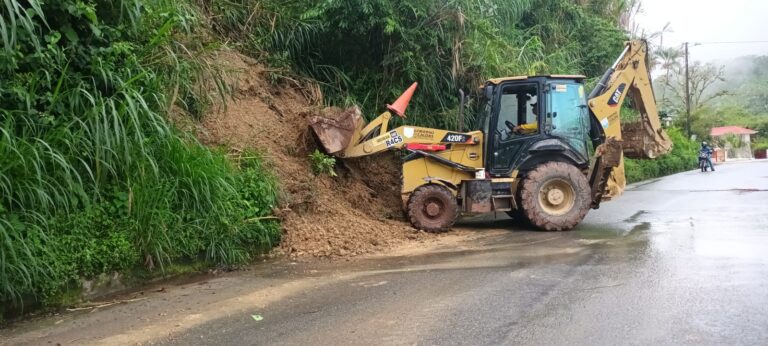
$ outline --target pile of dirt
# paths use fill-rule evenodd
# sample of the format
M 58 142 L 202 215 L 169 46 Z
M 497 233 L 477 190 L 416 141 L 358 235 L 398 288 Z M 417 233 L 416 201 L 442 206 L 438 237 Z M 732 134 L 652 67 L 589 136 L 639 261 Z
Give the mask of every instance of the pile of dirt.
M 410 241 L 434 236 L 413 229 L 405 222 L 400 195 L 400 159 L 393 152 L 359 159 L 337 160 L 337 177 L 314 175 L 309 156 L 317 147 L 308 127 L 308 119 L 316 115 L 326 116 L 339 113 L 338 109 L 322 109 L 315 105 L 318 93 L 296 81 L 273 84 L 268 81 L 270 72 L 249 58 L 232 52 L 220 52 L 217 58 L 231 73 L 235 81 L 234 101 L 230 101 L 226 107 L 206 117 L 199 132 L 200 140 L 209 145 L 225 145 L 236 150 L 255 148 L 262 152 L 280 180 L 282 192 L 280 210 L 276 212 L 282 219 L 284 232 L 281 247 L 283 252 L 293 256 L 313 256 L 320 257 L 353 256 L 377 252 Z

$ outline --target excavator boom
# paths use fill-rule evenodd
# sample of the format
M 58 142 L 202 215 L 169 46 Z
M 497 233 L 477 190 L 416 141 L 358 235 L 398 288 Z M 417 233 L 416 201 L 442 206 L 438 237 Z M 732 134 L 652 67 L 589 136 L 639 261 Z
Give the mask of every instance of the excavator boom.
M 635 40 L 626 43 L 625 48 L 619 58 L 606 72 L 588 97 L 588 104 L 593 117 L 593 128 L 592 135 L 594 143 L 600 143 L 596 152 L 597 159 L 590 176 L 593 187 L 593 207 L 599 206 L 600 200 L 616 197 L 622 193 L 626 184 L 622 154 L 628 158 L 653 159 L 672 150 L 672 142 L 661 125 L 651 79 L 648 67 L 648 49 L 647 42 L 643 40 Z M 619 113 L 627 96 L 631 98 L 631 106 L 640 114 L 637 121 L 622 123 Z

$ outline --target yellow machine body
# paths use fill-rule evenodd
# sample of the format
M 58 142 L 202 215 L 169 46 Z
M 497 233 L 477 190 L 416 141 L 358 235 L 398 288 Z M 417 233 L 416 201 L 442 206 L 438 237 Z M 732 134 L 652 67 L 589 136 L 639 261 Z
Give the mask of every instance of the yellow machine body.
M 489 155 L 497 155 L 496 140 L 482 131 L 463 132 L 412 126 L 401 126 L 394 129 L 388 128 L 392 113 L 386 111 L 366 125 L 356 108 L 348 110 L 341 118 L 334 120 L 316 117 L 311 120 L 311 126 L 327 152 L 340 158 L 352 158 L 370 155 L 389 150 L 406 150 L 409 154 L 402 166 L 402 199 L 415 227 L 430 225 L 428 218 L 440 219 L 441 208 L 455 208 L 447 204 L 458 205 L 461 213 L 474 213 L 522 210 L 526 198 L 559 205 L 563 198 L 588 198 L 592 208 L 598 208 L 601 200 L 614 198 L 621 194 L 626 184 L 623 161 L 625 156 L 635 158 L 653 158 L 671 151 L 672 143 L 661 127 L 647 64 L 647 43 L 643 41 L 626 42 L 623 53 L 601 79 L 590 95 L 585 97 L 582 84 L 578 84 L 579 98 L 588 105 L 590 126 L 589 135 L 594 147 L 589 158 L 574 167 L 573 161 L 565 160 L 552 168 L 572 172 L 565 174 L 582 174 L 588 178 L 589 191 L 586 197 L 568 186 L 557 183 L 543 186 L 539 192 L 528 192 L 520 197 L 520 188 L 526 180 L 526 168 L 514 167 L 502 174 L 489 174 Z M 547 81 L 548 92 L 557 93 L 567 90 L 566 85 L 557 83 L 569 80 L 573 83 L 582 83 L 584 76 L 550 75 L 546 76 L 522 76 L 490 79 L 485 86 L 490 89 Z M 622 124 L 619 112 L 628 94 L 632 99 L 632 106 L 641 114 L 638 122 Z M 546 220 L 537 222 L 537 226 L 553 230 L 571 229 L 583 217 L 587 210 L 583 210 L 568 222 L 552 226 Z M 548 135 L 557 113 L 550 112 L 538 120 L 547 130 L 537 129 Z M 415 83 L 399 101 L 395 112 L 402 116 L 407 103 L 415 88 Z M 430 188 L 417 198 L 420 206 L 409 205 L 413 194 L 426 186 L 440 186 L 446 189 Z M 448 229 L 455 219 L 447 218 L 426 228 L 441 230 Z M 557 137 L 543 136 L 541 141 L 549 141 Z M 546 175 L 548 171 L 540 169 L 537 174 Z M 533 161 L 542 168 L 546 162 Z M 468 201 L 483 200 L 471 206 Z M 552 151 L 545 146 L 537 151 Z M 541 210 L 559 210 L 550 206 Z M 551 218 L 559 218 L 556 211 Z

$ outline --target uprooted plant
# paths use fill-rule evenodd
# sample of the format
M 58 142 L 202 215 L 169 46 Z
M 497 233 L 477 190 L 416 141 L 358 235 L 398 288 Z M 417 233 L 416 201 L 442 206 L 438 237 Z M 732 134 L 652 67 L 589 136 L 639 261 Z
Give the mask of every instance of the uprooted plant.
M 316 149 L 313 153 L 309 155 L 311 161 L 313 172 L 317 175 L 324 174 L 333 177 L 337 176 L 335 169 L 336 159 L 333 157 L 323 153 Z

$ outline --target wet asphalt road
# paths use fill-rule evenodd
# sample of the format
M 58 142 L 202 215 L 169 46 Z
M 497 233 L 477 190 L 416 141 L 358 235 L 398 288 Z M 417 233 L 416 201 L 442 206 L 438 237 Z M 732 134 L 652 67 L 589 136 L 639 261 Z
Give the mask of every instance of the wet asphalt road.
M 463 227 L 492 234 L 456 250 L 420 256 L 361 261 L 347 269 L 358 275 L 313 286 L 249 312 L 263 316 L 260 322 L 239 313 L 209 321 L 158 342 L 165 344 L 265 344 L 288 345 L 349 344 L 388 345 L 413 344 L 468 345 L 535 344 L 768 344 L 768 161 L 719 165 L 714 173 L 687 172 L 630 188 L 621 198 L 604 204 L 600 210 L 590 212 L 586 220 L 573 232 L 547 233 L 519 229 L 507 220 L 481 223 L 465 222 Z

